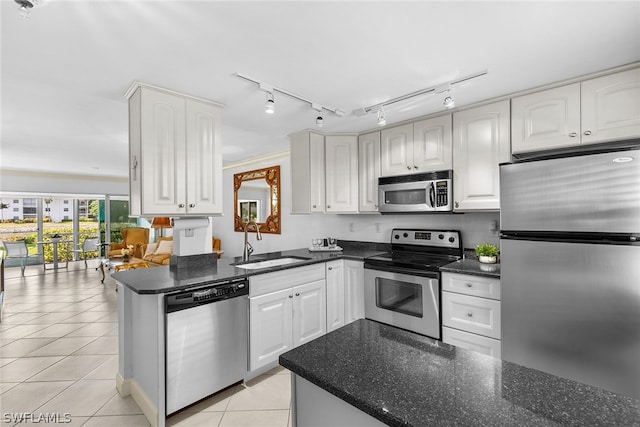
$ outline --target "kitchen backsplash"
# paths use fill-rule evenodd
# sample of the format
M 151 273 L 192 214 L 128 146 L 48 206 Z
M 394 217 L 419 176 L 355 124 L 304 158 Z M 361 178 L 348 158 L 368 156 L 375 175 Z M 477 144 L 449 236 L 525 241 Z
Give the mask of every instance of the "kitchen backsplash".
M 352 214 L 348 215 L 328 214 L 291 215 L 291 190 L 290 185 L 291 173 L 288 154 L 279 158 L 228 169 L 223 172 L 224 206 L 224 216 L 212 218 L 212 227 L 213 235 L 222 239 L 222 248 L 225 252 L 225 256 L 238 256 L 242 255 L 243 233 L 234 231 L 233 220 L 233 174 L 245 171 L 278 165 L 281 167 L 281 218 L 282 230 L 280 235 L 263 234 L 263 240 L 257 242 L 253 233 L 248 237 L 256 253 L 270 252 L 311 246 L 311 239 L 331 236 L 342 240 L 389 243 L 391 231 L 395 227 L 412 228 L 457 229 L 462 231 L 463 244 L 464 248 L 471 248 L 480 243 L 499 244 L 499 212 L 491 212 L 452 214 L 392 215 L 368 214 Z

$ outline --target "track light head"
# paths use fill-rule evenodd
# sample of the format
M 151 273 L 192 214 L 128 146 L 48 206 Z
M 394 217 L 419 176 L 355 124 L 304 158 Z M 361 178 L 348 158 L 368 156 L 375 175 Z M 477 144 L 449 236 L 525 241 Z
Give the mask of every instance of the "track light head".
M 384 110 L 384 106 L 382 106 L 378 112 L 377 115 L 377 124 L 380 126 L 385 126 L 386 124 L 386 118 Z
M 444 98 L 443 104 L 447 109 L 451 109 L 455 107 L 455 102 L 451 96 L 448 96 Z
M 267 92 L 266 99 L 267 97 L 265 108 L 265 112 L 269 114 L 273 114 L 275 111 L 275 106 L 274 97 L 272 92 Z
M 322 115 L 318 115 L 316 118 L 316 125 L 321 128 L 322 127 L 323 127 L 324 122 L 323 117 Z

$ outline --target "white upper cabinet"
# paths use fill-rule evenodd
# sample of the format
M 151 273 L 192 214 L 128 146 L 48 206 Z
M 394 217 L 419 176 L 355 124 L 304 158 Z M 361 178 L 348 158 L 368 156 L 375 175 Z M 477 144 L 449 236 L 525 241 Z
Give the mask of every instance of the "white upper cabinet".
M 378 179 L 380 176 L 380 131 L 370 133 L 358 136 L 358 150 L 359 160 L 358 164 L 359 174 L 358 180 L 359 190 L 359 206 L 358 208 L 360 212 L 378 212 Z
M 516 154 L 629 139 L 640 137 L 640 68 L 637 68 L 518 97 L 512 98 L 512 152 Z
M 452 169 L 452 117 L 450 114 L 444 116 L 436 117 L 423 120 L 413 123 L 413 159 L 415 172 L 425 172 Z
M 221 127 L 221 106 L 215 104 L 156 88 L 139 85 L 129 96 L 130 168 L 130 215 L 135 216 L 149 216 L 218 215 L 222 213 L 222 168 L 220 131 Z
M 580 83 L 551 89 L 512 99 L 512 152 L 517 153 L 535 151 L 575 145 L 579 143 L 580 125 Z
M 290 135 L 291 184 L 292 188 L 292 208 L 291 213 L 298 214 L 306 214 L 314 212 L 325 212 L 325 139 L 323 135 L 308 131 L 302 131 Z
M 634 69 L 581 82 L 582 106 L 582 143 L 587 144 L 636 138 L 640 137 L 640 68 Z
M 331 213 L 356 213 L 358 210 L 358 139 L 356 135 L 327 135 L 325 138 L 325 152 L 326 212 Z
M 381 131 L 381 176 L 392 176 L 413 173 L 413 124 L 407 124 L 400 126 L 392 127 Z
M 454 211 L 495 210 L 500 209 L 499 168 L 499 164 L 510 160 L 509 110 L 509 101 L 505 100 L 490 104 L 457 112 L 453 116 L 453 185 Z
M 381 176 L 390 176 L 451 169 L 452 163 L 451 114 L 427 119 L 387 129 L 381 131 Z

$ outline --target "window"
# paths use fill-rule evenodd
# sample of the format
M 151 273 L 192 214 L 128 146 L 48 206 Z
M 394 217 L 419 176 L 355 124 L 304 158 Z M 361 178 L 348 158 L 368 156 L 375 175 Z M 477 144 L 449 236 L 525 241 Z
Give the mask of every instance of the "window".
M 64 199 L 63 204 L 69 204 L 69 200 L 65 200 Z
M 69 216 L 67 215 L 65 215 L 64 218 L 64 220 L 69 220 Z
M 64 208 L 63 210 L 64 212 L 68 212 L 69 210 L 69 208 Z
M 13 212 L 19 212 L 19 208 L 15 207 L 13 208 Z
M 19 202 L 19 200 L 18 199 L 14 199 L 13 202 L 14 204 L 18 204 Z

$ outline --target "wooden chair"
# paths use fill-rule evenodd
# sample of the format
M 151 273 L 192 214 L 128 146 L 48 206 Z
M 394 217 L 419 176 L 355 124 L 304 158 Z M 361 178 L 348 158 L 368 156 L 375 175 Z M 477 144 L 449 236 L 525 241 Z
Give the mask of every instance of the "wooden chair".
M 85 238 L 80 248 L 71 250 L 71 251 L 79 257 L 81 254 L 83 261 L 84 259 L 85 268 L 87 268 L 87 252 L 94 252 L 98 251 L 100 243 L 100 239 L 97 237 L 93 237 L 91 238 Z
M 24 276 L 25 267 L 29 262 L 30 259 L 40 259 L 40 254 L 29 255 L 27 246 L 24 240 L 10 242 L 8 241 L 3 241 L 4 252 L 4 256 L 5 260 L 14 259 L 20 260 L 21 274 Z

